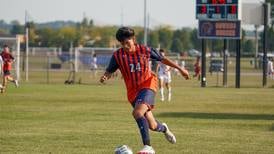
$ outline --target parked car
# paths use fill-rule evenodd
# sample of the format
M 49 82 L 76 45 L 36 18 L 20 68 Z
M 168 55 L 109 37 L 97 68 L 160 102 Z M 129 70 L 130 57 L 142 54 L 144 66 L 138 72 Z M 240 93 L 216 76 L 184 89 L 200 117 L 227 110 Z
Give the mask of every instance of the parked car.
M 201 56 L 201 52 L 197 50 L 193 49 L 191 49 L 188 51 L 188 55 L 191 57 L 194 57 Z
M 210 73 L 215 72 L 223 72 L 224 70 L 223 65 L 223 61 L 219 59 L 214 59 L 210 61 L 210 65 L 209 70 Z

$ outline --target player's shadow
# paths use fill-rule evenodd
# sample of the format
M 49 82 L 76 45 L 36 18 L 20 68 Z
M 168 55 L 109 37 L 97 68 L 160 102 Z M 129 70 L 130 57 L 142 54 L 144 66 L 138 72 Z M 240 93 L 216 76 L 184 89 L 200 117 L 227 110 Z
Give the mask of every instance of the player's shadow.
M 274 120 L 274 114 L 250 114 L 232 113 L 210 113 L 192 112 L 164 112 L 166 113 L 161 113 L 157 115 L 160 117 L 164 117 L 181 118 L 185 118 L 202 119 L 211 119 L 234 120 Z

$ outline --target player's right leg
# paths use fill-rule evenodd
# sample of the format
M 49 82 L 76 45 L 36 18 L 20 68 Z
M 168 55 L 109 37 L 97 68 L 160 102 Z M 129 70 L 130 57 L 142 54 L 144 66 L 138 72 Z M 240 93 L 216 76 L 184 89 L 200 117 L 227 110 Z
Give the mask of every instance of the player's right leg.
M 138 94 L 135 100 L 132 105 L 133 105 L 134 109 L 132 113 L 133 116 L 136 121 L 141 134 L 142 139 L 144 146 L 138 153 L 139 154 L 154 154 L 155 152 L 151 146 L 150 141 L 149 130 L 149 126 L 148 121 L 145 116 L 147 111 L 149 111 L 153 108 L 155 95 L 154 91 L 153 91 L 149 89 L 142 89 Z
M 137 105 L 136 105 L 133 111 L 133 117 L 134 117 L 136 121 L 141 134 L 142 139 L 144 147 L 136 154 L 155 154 L 155 152 L 150 143 L 149 128 L 148 122 L 144 115 L 145 115 L 146 111 L 149 109 L 146 104 L 139 104 Z

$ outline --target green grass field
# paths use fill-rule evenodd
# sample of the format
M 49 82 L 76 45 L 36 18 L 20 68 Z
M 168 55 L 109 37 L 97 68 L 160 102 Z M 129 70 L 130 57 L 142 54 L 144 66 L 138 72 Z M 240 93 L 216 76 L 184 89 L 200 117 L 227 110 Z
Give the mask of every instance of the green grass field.
M 0 95 L 0 153 L 18 153 L 28 154 L 32 153 L 71 154 L 80 154 L 84 153 L 99 154 L 109 154 L 113 153 L 116 146 L 123 144 L 127 144 L 132 148 L 134 152 L 138 151 L 142 146 L 137 125 L 131 115 L 131 107 L 127 102 L 124 86 L 122 81 L 116 79 L 112 79 L 105 85 L 100 85 L 94 81 L 88 84 L 82 85 L 44 84 L 22 83 L 19 88 L 15 88 L 10 84 L 8 92 Z M 198 82 L 193 80 L 187 81 L 176 78 L 172 81 L 173 91 L 173 99 L 171 103 L 159 101 L 159 95 L 157 95 L 156 108 L 154 111 L 155 117 L 162 122 L 166 122 L 177 137 L 177 143 L 174 145 L 169 144 L 165 139 L 163 134 L 151 132 L 151 141 L 156 153 L 161 154 L 206 153 L 204 154 L 235 153 L 274 154 L 274 91 L 273 86 L 269 88 L 255 88 L 249 87 L 247 81 L 243 79 L 243 84 L 248 85 L 240 89 L 215 87 L 200 88 Z M 216 83 L 214 78 L 212 82 Z

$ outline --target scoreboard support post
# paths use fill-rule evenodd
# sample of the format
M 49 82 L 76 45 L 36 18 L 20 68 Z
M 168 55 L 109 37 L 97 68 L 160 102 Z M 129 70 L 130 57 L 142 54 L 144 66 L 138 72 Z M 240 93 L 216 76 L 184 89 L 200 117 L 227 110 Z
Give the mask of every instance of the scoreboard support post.
M 201 83 L 201 87 L 206 87 L 206 54 L 207 44 L 205 39 L 202 39 L 202 51 L 201 55 L 202 53 L 201 58 L 202 58 L 201 61 L 202 65 L 201 80 L 202 78 Z
M 236 77 L 235 75 L 236 79 L 235 86 L 236 88 L 240 88 L 240 72 L 241 74 L 240 69 L 240 61 L 241 57 L 240 59 L 241 55 L 241 39 L 237 39 L 239 40 L 236 40 Z
M 227 64 L 228 50 L 228 40 L 226 39 L 224 39 L 223 55 L 223 68 L 224 66 L 223 70 L 224 68 L 223 73 L 223 86 L 226 87 L 227 87 Z

